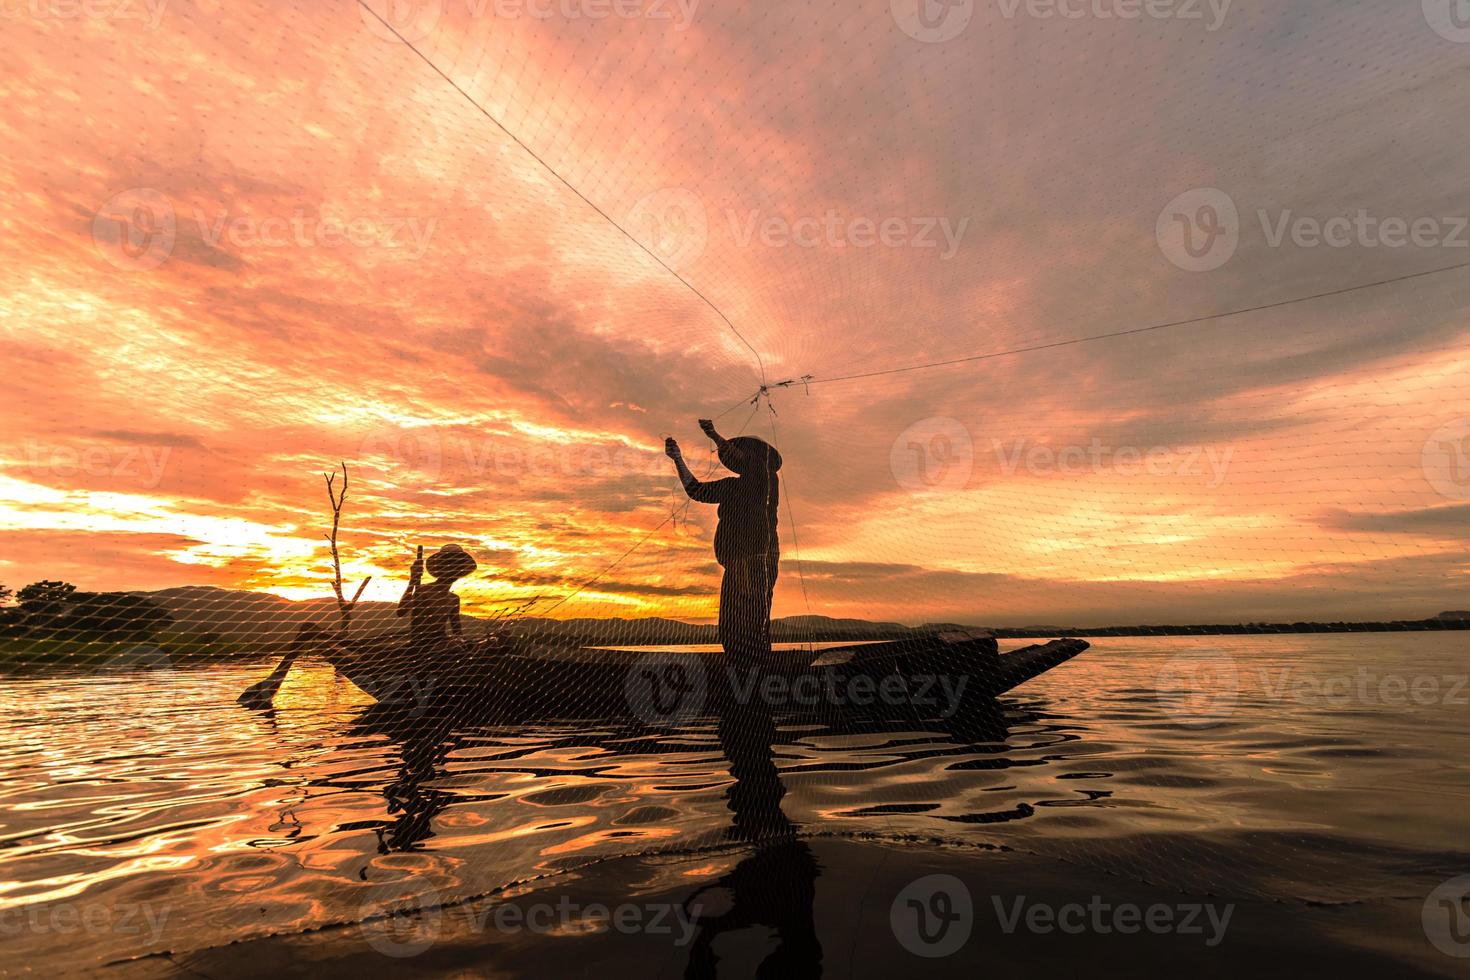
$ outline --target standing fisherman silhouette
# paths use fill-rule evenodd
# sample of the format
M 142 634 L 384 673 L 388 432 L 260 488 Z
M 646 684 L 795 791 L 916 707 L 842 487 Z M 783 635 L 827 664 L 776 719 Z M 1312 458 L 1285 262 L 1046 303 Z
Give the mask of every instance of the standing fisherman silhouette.
M 478 567 L 471 555 L 458 545 L 449 543 L 425 560 L 420 545 L 410 572 L 410 580 L 396 610 L 398 616 L 410 615 L 410 644 L 415 653 L 465 649 L 459 599 L 451 590 L 456 581 L 472 573 Z M 424 570 L 435 580 L 427 585 L 421 583 Z
M 696 502 L 718 504 L 718 524 L 714 540 L 715 557 L 724 570 L 721 585 L 718 636 L 727 656 L 751 662 L 770 656 L 770 617 L 773 592 L 778 573 L 779 545 L 777 530 L 781 457 L 777 450 L 759 438 L 743 436 L 725 440 L 709 420 L 699 420 L 700 427 L 715 444 L 720 463 L 738 475 L 707 482 L 696 479 L 687 466 L 678 443 L 671 437 L 665 440 L 665 453 L 672 459 L 687 495 Z

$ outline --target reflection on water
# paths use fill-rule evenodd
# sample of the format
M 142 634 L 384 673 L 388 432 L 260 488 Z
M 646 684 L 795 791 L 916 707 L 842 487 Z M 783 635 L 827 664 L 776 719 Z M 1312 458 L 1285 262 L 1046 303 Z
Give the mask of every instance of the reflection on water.
M 1467 865 L 1463 837 L 1470 730 L 1464 639 L 1450 635 L 1108 640 L 1004 702 L 1002 708 L 920 732 L 872 718 L 801 721 L 737 711 L 665 731 L 596 720 L 519 729 L 385 716 L 328 668 L 303 661 L 269 713 L 240 709 L 233 697 L 262 673 L 261 665 L 0 681 L 7 710 L 0 752 L 0 893 L 8 951 L 34 965 L 107 961 L 159 948 L 184 949 L 360 918 L 366 901 L 398 882 L 450 900 L 618 855 L 753 842 L 751 853 L 693 900 L 704 905 L 689 971 L 698 976 L 726 933 L 760 925 L 782 937 L 776 955 L 807 966 L 823 956 L 812 927 L 811 895 L 820 872 L 802 834 L 873 834 L 1032 851 L 1104 872 L 1231 895 L 1333 900 L 1422 892 Z

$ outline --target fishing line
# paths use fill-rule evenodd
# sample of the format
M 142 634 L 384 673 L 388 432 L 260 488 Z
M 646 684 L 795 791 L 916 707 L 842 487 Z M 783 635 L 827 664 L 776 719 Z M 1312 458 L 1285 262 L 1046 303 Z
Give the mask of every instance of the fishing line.
M 902 367 L 826 378 L 820 378 L 809 375 L 768 387 L 788 387 L 796 383 L 804 383 L 809 386 L 905 373 L 1026 353 L 1061 348 L 1096 341 L 1135 335 L 1277 309 L 1301 303 L 1362 291 L 1469 268 L 1470 261 L 1439 268 L 1266 304 L 1147 326 L 1018 348 Z
M 368 12 L 511 140 L 554 177 L 631 241 L 707 305 L 748 349 L 756 359 L 762 384 L 766 379 L 764 363 L 758 351 L 725 314 L 702 292 L 635 237 L 616 220 L 584 194 L 510 130 L 505 125 L 376 11 L 364 0 L 356 0 L 361 9 Z
M 797 528 L 797 524 L 791 503 L 790 482 L 789 477 L 786 481 L 788 491 L 782 495 L 785 502 L 788 515 L 797 570 L 805 604 L 808 615 L 813 615 L 805 581 L 803 564 L 801 558 Z M 770 423 L 772 434 L 772 444 L 779 454 L 780 450 L 774 407 L 770 406 Z M 769 396 L 767 402 L 769 407 Z

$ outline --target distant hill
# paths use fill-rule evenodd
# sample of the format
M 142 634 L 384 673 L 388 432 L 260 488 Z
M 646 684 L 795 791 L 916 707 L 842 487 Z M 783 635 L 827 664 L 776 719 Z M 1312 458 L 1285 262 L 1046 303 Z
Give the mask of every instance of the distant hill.
M 1364 622 L 1126 626 L 1079 628 L 1056 625 L 996 629 L 952 623 L 929 623 L 913 627 L 896 623 L 802 615 L 772 620 L 772 636 L 777 641 L 848 641 L 889 639 L 946 632 L 989 632 L 1001 639 L 1126 636 L 1211 635 L 1470 629 L 1470 611 L 1449 611 L 1424 621 Z M 288 640 L 302 624 L 312 622 L 329 627 L 337 623 L 336 603 L 331 597 L 293 602 L 270 594 L 199 586 L 142 593 L 164 607 L 173 617 L 175 630 L 189 635 L 217 634 L 219 639 L 248 648 L 274 647 Z M 592 645 L 632 645 L 714 643 L 718 638 L 713 624 L 694 624 L 665 618 L 553 619 L 530 617 L 517 620 L 516 630 L 529 636 Z M 363 602 L 354 610 L 354 630 L 370 633 L 400 631 L 407 623 L 394 615 L 395 603 Z M 487 621 L 466 616 L 466 630 L 472 634 L 488 627 Z
M 295 601 L 264 593 L 199 586 L 188 586 L 143 593 L 171 613 L 177 631 L 192 634 L 216 634 L 223 640 L 248 646 L 273 646 L 287 641 L 304 623 L 315 623 L 329 627 L 337 623 L 337 608 L 333 597 Z M 716 643 L 717 627 L 657 617 L 558 620 L 535 617 L 519 618 L 516 629 L 531 636 L 604 645 L 628 645 Z M 910 627 L 895 623 L 807 615 L 773 619 L 772 634 L 776 641 L 833 641 L 894 638 L 910 635 L 976 629 L 952 624 Z M 395 615 L 396 603 L 362 602 L 353 611 L 353 630 L 368 633 L 403 631 L 407 621 Z M 473 633 L 487 628 L 488 622 L 466 615 L 466 631 Z

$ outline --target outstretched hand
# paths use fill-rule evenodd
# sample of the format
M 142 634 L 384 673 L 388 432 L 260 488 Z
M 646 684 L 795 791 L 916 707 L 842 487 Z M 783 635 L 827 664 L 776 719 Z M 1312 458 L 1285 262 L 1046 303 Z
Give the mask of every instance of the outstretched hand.
M 708 419 L 699 419 L 698 424 L 702 431 L 711 439 L 718 441 L 718 436 L 713 421 Z
M 421 544 L 417 549 L 416 557 L 411 566 L 410 575 L 412 579 L 417 580 L 421 578 L 424 570 L 423 547 Z
M 682 457 L 682 452 L 676 440 L 672 437 L 666 437 L 664 451 L 671 459 L 678 459 Z

